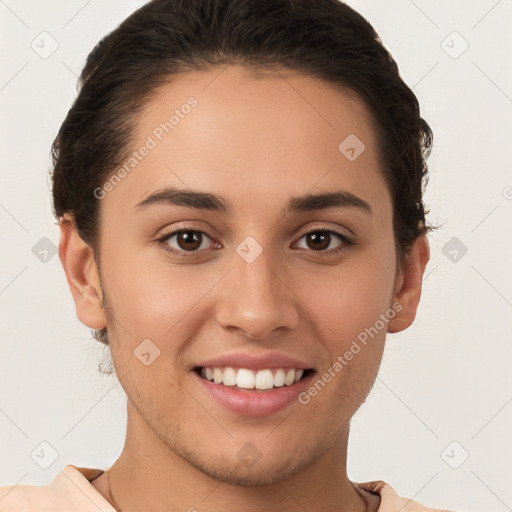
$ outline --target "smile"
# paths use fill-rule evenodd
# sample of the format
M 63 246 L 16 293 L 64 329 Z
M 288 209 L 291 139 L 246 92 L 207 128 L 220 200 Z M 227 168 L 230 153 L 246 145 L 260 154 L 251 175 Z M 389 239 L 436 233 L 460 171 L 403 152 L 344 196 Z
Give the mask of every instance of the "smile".
M 238 415 L 254 417 L 263 417 L 271 415 L 299 403 L 298 396 L 306 390 L 310 385 L 311 380 L 316 372 L 312 369 L 280 368 L 263 368 L 257 369 L 237 368 L 233 366 L 219 367 L 210 366 L 206 367 L 197 367 L 191 372 L 201 393 L 223 408 Z
M 297 382 L 312 370 L 307 370 L 292 368 L 284 368 L 262 369 L 255 371 L 247 368 L 219 367 L 198 368 L 200 376 L 214 383 L 228 387 L 237 388 L 241 390 L 256 390 L 263 391 L 285 386 L 290 386 Z

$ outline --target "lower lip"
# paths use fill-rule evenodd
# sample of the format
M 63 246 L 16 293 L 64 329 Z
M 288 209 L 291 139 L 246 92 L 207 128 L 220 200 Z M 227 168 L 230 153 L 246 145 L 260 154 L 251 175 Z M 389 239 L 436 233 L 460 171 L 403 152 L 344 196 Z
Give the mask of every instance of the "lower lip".
M 261 416 L 267 416 L 277 412 L 287 407 L 295 401 L 298 402 L 298 395 L 308 388 L 311 379 L 315 372 L 312 372 L 301 380 L 289 386 L 278 387 L 268 391 L 241 391 L 235 388 L 228 387 L 221 384 L 217 384 L 204 378 L 193 372 L 195 378 L 199 380 L 199 383 L 212 398 L 231 411 L 238 414 L 254 417 Z

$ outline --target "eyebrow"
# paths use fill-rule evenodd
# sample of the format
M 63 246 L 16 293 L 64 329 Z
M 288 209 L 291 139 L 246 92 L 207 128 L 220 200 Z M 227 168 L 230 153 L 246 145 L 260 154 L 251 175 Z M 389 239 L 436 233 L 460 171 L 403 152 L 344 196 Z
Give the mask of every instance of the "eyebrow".
M 233 211 L 231 203 L 221 196 L 211 193 L 175 188 L 165 188 L 152 193 L 134 206 L 132 211 L 135 213 L 156 205 L 178 205 L 200 210 L 214 211 L 220 213 L 230 215 Z M 292 197 L 282 209 L 282 214 L 298 213 L 321 210 L 336 207 L 347 207 L 356 208 L 368 214 L 372 214 L 371 206 L 361 198 L 347 191 L 339 190 L 317 193 L 308 193 L 301 196 Z

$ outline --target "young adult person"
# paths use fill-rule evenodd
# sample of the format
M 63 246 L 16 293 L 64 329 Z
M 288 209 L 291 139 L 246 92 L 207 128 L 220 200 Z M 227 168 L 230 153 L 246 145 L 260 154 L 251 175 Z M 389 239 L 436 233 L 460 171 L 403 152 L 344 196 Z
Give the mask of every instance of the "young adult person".
M 370 24 L 349 6 L 334 0 L 153 0 L 137 10 L 93 49 L 80 77 L 80 91 L 53 144 L 53 201 L 61 232 L 59 253 L 79 317 L 111 351 L 115 371 L 127 396 L 128 424 L 124 450 L 108 470 L 69 465 L 47 486 L 11 486 L 0 489 L 0 510 L 134 511 L 342 511 L 417 512 L 434 510 L 399 496 L 387 481 L 351 482 L 346 470 L 350 420 L 369 394 L 379 369 L 387 333 L 403 331 L 414 321 L 429 253 L 423 194 L 433 133 L 420 115 L 418 102 Z

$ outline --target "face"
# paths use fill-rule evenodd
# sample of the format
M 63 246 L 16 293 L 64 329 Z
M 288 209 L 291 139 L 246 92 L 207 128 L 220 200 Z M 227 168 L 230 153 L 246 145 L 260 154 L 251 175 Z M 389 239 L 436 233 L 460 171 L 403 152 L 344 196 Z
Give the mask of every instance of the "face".
M 233 483 L 268 483 L 294 474 L 318 462 L 338 438 L 371 389 L 380 363 L 387 329 L 401 306 L 395 302 L 398 283 L 392 221 L 392 198 L 381 173 L 371 117 L 361 100 L 320 80 L 289 71 L 259 77 L 238 65 L 181 75 L 159 89 L 139 119 L 130 149 L 137 153 L 118 179 L 101 190 L 101 284 L 113 316 L 98 314 L 95 329 L 108 324 L 114 366 L 129 399 L 129 421 L 141 437 L 155 437 L 162 446 L 210 476 Z M 275 387 L 263 391 L 210 382 L 199 374 L 206 366 L 230 381 L 223 368 L 232 366 L 241 386 L 249 385 L 236 369 L 245 368 L 264 383 L 270 369 Z M 282 375 L 277 369 L 309 369 L 295 385 L 278 385 Z M 200 200 L 192 192 L 210 194 Z

